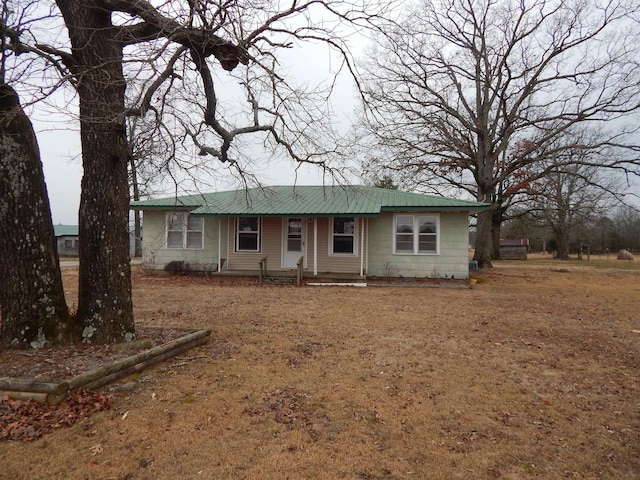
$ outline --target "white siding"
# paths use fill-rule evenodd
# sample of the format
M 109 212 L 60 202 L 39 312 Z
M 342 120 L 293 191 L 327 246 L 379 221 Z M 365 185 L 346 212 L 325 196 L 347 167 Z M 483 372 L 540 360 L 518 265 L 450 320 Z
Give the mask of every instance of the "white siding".
M 166 211 L 143 211 L 143 267 L 150 269 L 162 270 L 166 264 L 172 261 L 183 261 L 188 264 L 190 269 L 195 270 L 209 269 L 218 264 L 218 248 L 219 238 L 218 231 L 219 219 L 215 217 L 204 217 L 204 236 L 203 249 L 166 249 Z M 226 234 L 224 230 L 227 221 L 223 219 L 222 224 L 223 229 L 221 251 L 223 259 L 226 252 Z
M 468 278 L 468 212 L 440 212 L 439 254 L 431 255 L 393 254 L 393 213 L 389 212 L 369 220 L 369 250 L 368 275 L 395 277 L 399 276 L 421 278 L 454 278 L 461 279 Z
M 317 218 L 317 273 L 345 273 L 360 274 L 361 256 L 370 255 L 364 261 L 365 274 L 375 276 L 396 276 L 425 278 L 468 278 L 468 212 L 440 212 L 439 255 L 427 255 L 393 254 L 393 213 L 385 212 L 381 216 L 365 220 L 358 218 L 357 255 L 329 255 L 329 217 Z M 261 252 L 235 252 L 235 218 L 204 217 L 204 246 L 203 250 L 167 249 L 165 227 L 166 211 L 143 211 L 143 263 L 146 268 L 162 270 L 168 262 L 175 260 L 187 262 L 193 269 L 209 267 L 218 263 L 219 239 L 219 225 L 221 229 L 221 240 L 220 249 L 222 257 L 225 261 L 223 270 L 258 271 L 258 261 L 267 254 L 269 271 L 281 269 L 282 257 L 283 219 L 278 217 L 261 219 Z M 314 272 L 313 221 L 306 220 L 306 272 Z M 365 239 L 362 243 L 362 228 L 364 228 Z

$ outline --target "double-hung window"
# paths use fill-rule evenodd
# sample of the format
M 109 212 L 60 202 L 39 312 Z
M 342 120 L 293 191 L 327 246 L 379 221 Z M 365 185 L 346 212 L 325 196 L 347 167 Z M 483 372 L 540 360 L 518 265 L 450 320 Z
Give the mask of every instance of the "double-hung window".
M 401 254 L 437 254 L 439 243 L 438 237 L 439 231 L 439 216 L 435 214 L 428 215 L 424 214 L 396 214 L 394 217 L 394 253 Z
M 237 219 L 236 242 L 236 251 L 241 252 L 260 252 L 260 222 L 258 217 L 240 217 Z
M 192 216 L 187 212 L 174 212 L 167 214 L 166 221 L 166 232 L 167 230 L 166 243 L 168 249 L 203 249 L 203 218 Z
M 330 251 L 331 254 L 346 255 L 353 255 L 357 253 L 356 221 L 354 217 L 333 217 L 331 226 Z

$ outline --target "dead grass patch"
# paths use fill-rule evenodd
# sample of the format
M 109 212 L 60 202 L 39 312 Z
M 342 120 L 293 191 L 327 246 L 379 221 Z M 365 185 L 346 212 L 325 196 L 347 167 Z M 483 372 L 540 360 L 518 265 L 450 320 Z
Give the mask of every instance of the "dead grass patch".
M 186 478 L 299 479 L 636 478 L 640 469 L 639 350 L 640 271 L 636 262 L 619 269 L 613 260 L 606 265 L 536 260 L 531 262 L 501 262 L 490 272 L 478 272 L 474 289 L 298 287 L 216 284 L 201 278 L 178 277 L 154 282 L 135 269 L 134 303 L 138 322 L 162 326 L 212 329 L 211 341 L 186 355 L 156 367 L 133 379 L 134 389 L 113 392 L 113 407 L 67 429 L 55 431 L 31 443 L 3 442 L 0 458 L 2 479 L 155 479 Z M 64 269 L 70 292 L 75 290 L 74 269 Z

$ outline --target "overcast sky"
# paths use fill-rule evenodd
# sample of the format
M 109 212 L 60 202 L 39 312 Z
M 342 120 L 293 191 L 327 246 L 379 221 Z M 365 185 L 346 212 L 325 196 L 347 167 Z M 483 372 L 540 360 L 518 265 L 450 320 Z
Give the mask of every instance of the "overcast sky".
M 34 122 L 34 127 L 37 132 L 54 225 L 55 224 L 77 225 L 80 196 L 80 186 L 82 175 L 82 168 L 80 156 L 79 133 L 71 131 L 43 131 L 42 122 Z M 323 183 L 322 172 L 318 167 L 302 166 L 296 171 L 292 161 L 284 160 L 256 166 L 261 182 L 266 185 L 289 185 L 295 182 L 299 185 L 318 185 Z M 235 188 L 232 176 L 227 176 L 228 182 L 218 181 L 216 190 Z M 167 186 L 166 195 L 173 195 L 173 187 Z M 204 190 L 209 191 L 213 189 L 204 186 Z
M 66 224 L 77 225 L 82 173 L 82 165 L 80 155 L 80 141 L 77 123 L 57 116 L 44 106 L 37 105 L 27 111 L 31 118 L 38 138 L 54 224 Z M 296 171 L 296 165 L 286 157 L 279 161 L 259 161 L 252 165 L 252 172 L 256 173 L 260 182 L 265 185 L 289 185 L 295 182 L 299 185 L 318 185 L 323 183 L 323 173 L 319 167 L 301 165 Z M 329 81 L 331 75 L 332 59 L 326 55 L 324 61 L 319 60 L 328 51 L 325 46 L 299 47 L 287 54 L 288 60 L 295 68 L 296 75 L 306 80 L 317 82 Z M 337 120 L 347 129 L 356 104 L 354 87 L 351 79 L 345 74 L 341 76 L 334 92 L 335 100 L 334 108 L 338 116 Z M 203 191 L 222 190 L 236 188 L 238 183 L 230 174 L 224 174 L 224 166 L 220 165 L 217 170 L 222 176 L 213 183 L 207 181 L 197 187 Z M 173 195 L 175 191 L 173 183 L 167 182 L 165 195 Z M 77 106 L 67 104 L 65 108 L 77 113 Z M 358 177 L 351 177 L 351 181 L 359 183 Z M 208 157 L 209 161 L 216 165 L 217 160 Z
M 57 116 L 46 110 L 44 106 L 36 106 L 27 110 L 34 124 L 39 142 L 54 224 L 77 224 L 82 172 L 79 135 L 75 121 Z M 286 53 L 284 66 L 295 72 L 296 77 L 313 84 L 330 81 L 332 68 L 338 68 L 336 55 L 328 56 L 326 46 L 312 46 L 306 45 L 297 47 Z M 300 185 L 323 184 L 322 171 L 316 167 L 302 166 L 296 170 L 292 161 L 284 159 L 268 163 L 261 161 L 252 166 L 262 184 L 269 185 L 286 185 L 296 183 Z M 355 90 L 351 79 L 345 73 L 336 87 L 334 106 L 341 128 L 348 129 L 356 105 Z M 237 187 L 231 176 L 221 177 L 213 184 L 201 185 L 202 191 L 222 190 Z M 362 54 L 366 41 L 361 37 L 354 37 L 349 40 L 355 55 Z M 77 114 L 77 107 L 63 99 L 60 103 L 73 114 Z M 172 195 L 175 187 L 168 183 L 165 195 Z M 361 182 L 357 176 L 352 176 L 348 181 Z M 216 160 L 209 156 L 210 161 L 215 165 Z M 217 64 L 211 63 L 213 68 L 220 68 Z

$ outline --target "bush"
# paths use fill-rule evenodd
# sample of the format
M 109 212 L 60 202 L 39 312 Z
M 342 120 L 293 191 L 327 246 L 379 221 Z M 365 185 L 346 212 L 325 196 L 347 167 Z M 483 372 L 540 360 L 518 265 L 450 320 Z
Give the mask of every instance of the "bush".
M 176 261 L 171 261 L 165 265 L 164 270 L 169 273 L 175 275 L 188 273 L 189 269 L 189 264 L 183 261 L 179 261 L 175 260 Z

